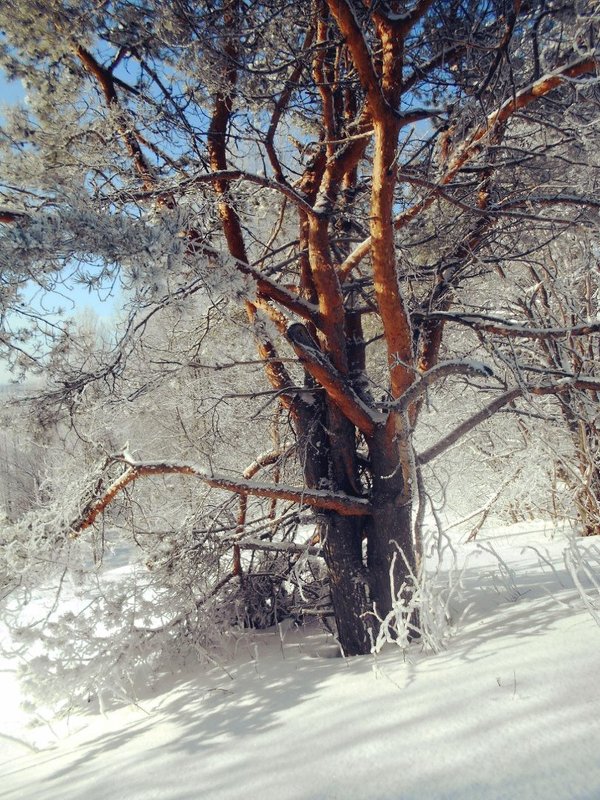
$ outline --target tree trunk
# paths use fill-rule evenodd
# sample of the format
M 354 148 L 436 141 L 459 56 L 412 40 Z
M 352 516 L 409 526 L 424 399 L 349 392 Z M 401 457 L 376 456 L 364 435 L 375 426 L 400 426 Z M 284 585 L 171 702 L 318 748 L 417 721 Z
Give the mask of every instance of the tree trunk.
M 329 519 L 328 529 L 325 534 L 323 551 L 328 570 L 332 600 L 339 642 L 346 656 L 369 654 L 373 641 L 370 631 L 374 626 L 368 598 L 367 577 L 362 555 L 362 522 L 359 518 L 345 517 L 332 513 Z
M 372 491 L 373 514 L 369 524 L 368 545 L 368 568 L 372 604 L 381 619 L 391 610 L 403 583 L 410 574 L 417 572 L 412 530 L 412 460 L 407 421 L 398 415 L 390 415 L 386 426 L 378 430 L 369 445 L 373 484 Z
M 370 653 L 372 643 L 369 630 L 374 626 L 368 599 L 367 576 L 362 552 L 363 534 L 365 519 L 329 512 L 323 514 L 319 532 L 323 546 L 323 553 L 330 580 L 330 588 L 339 642 L 346 656 Z M 347 492 L 355 495 L 361 492 L 356 462 L 355 428 L 335 406 L 317 394 L 311 403 L 300 402 L 296 409 L 296 430 L 303 473 L 307 487 L 321 489 L 326 487 Z M 310 385 L 313 379 L 307 378 Z
M 598 434 L 594 426 L 582 422 L 580 426 L 580 439 L 578 452 L 579 470 L 581 481 L 576 493 L 576 503 L 582 526 L 582 535 L 587 536 L 600 534 L 600 470 L 596 461 L 597 453 Z
M 566 472 L 565 479 L 571 484 L 574 495 L 575 504 L 582 528 L 582 535 L 587 536 L 600 534 L 600 469 L 597 462 L 600 433 L 595 424 L 585 420 L 586 409 L 581 407 L 581 399 L 569 392 L 559 398 L 561 410 L 572 439 L 577 461 L 577 468 L 572 474 L 578 475 L 576 480 Z
M 416 569 L 411 523 L 412 499 L 411 469 L 412 465 L 408 423 L 404 416 L 392 413 L 384 427 L 379 428 L 369 442 L 373 513 L 370 517 L 343 516 L 333 512 L 326 514 L 320 532 L 329 579 L 339 642 L 346 656 L 368 654 L 377 635 L 378 617 L 384 618 L 392 608 L 397 595 L 408 575 Z M 311 405 L 302 405 L 297 416 L 297 431 L 305 480 L 309 488 L 322 488 L 326 485 L 333 489 L 355 495 L 362 492 L 357 467 L 356 429 L 335 406 L 319 398 Z M 366 562 L 362 551 L 365 538 L 367 555 Z

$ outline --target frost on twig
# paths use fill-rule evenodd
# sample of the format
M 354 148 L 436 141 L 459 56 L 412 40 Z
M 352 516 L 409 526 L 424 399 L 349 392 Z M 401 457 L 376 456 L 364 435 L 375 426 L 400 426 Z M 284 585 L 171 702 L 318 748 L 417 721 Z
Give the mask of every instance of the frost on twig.
M 456 562 L 456 554 L 450 541 L 443 531 L 438 531 L 433 540 L 429 555 L 429 568 L 424 562 L 418 574 L 409 569 L 409 579 L 398 588 L 394 583 L 394 562 L 390 569 L 390 581 L 394 600 L 392 610 L 383 618 L 374 611 L 379 627 L 372 644 L 372 652 L 378 654 L 386 644 L 392 644 L 406 650 L 412 642 L 417 642 L 423 647 L 435 653 L 444 648 L 456 622 L 453 604 L 462 586 L 462 577 L 465 566 L 459 569 Z M 392 558 L 406 558 L 399 547 Z M 448 552 L 451 557 L 451 564 L 442 564 Z

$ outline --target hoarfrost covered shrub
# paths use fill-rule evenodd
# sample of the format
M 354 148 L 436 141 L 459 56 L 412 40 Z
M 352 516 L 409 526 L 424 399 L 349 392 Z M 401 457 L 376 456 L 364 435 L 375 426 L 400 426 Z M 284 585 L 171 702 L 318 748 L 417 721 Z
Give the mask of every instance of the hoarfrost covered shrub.
M 116 530 L 104 530 L 91 537 L 73 537 L 69 524 L 78 509 L 68 502 L 43 514 L 38 510 L 25 515 L 18 523 L 4 524 L 0 538 L 0 571 L 4 601 L 3 617 L 12 635 L 6 646 L 28 654 L 22 673 L 28 690 L 36 702 L 66 710 L 74 704 L 98 701 L 102 704 L 136 698 L 164 673 L 172 673 L 193 659 L 202 662 L 226 661 L 244 625 L 238 587 L 224 585 L 223 547 L 215 540 L 214 546 L 189 525 L 167 536 L 157 531 L 134 533 L 133 539 Z M 63 486 L 64 492 L 73 498 L 85 496 L 82 485 Z M 212 509 L 215 520 L 219 517 L 219 508 Z
M 166 587 L 154 579 L 143 564 L 114 576 L 90 575 L 89 568 L 77 587 L 68 582 L 62 587 L 60 598 L 51 593 L 45 602 L 50 606 L 44 619 L 27 622 L 14 620 L 11 633 L 15 648 L 25 645 L 37 656 L 28 657 L 21 670 L 25 689 L 38 704 L 53 707 L 55 711 L 66 711 L 75 706 L 93 702 L 102 708 L 112 703 L 135 700 L 151 689 L 163 674 L 172 674 L 191 662 L 212 663 L 217 659 L 225 663 L 233 652 L 232 627 L 234 616 L 227 619 L 222 598 L 200 601 L 200 588 L 196 588 L 196 596 L 174 587 Z M 35 599 L 38 614 L 45 608 L 37 590 Z
M 565 564 L 580 597 L 585 607 L 600 627 L 600 548 L 594 543 L 585 542 L 585 545 L 572 535 L 569 539 L 569 543 L 564 553 Z

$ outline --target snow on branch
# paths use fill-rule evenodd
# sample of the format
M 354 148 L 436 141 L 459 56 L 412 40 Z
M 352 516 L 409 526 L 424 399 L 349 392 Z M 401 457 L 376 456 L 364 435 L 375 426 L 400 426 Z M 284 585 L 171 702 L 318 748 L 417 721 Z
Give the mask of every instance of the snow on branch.
M 398 24 L 401 31 L 401 35 L 406 36 L 410 31 L 427 12 L 431 5 L 433 5 L 433 0 L 418 0 L 412 10 L 387 16 L 389 20 Z
M 400 214 L 394 220 L 394 227 L 399 231 L 431 206 L 443 191 L 443 187 L 451 186 L 452 182 L 462 168 L 475 158 L 485 146 L 491 134 L 507 121 L 519 110 L 525 108 L 538 99 L 545 96 L 560 85 L 576 78 L 595 73 L 599 60 L 590 54 L 541 77 L 536 81 L 515 93 L 495 110 L 488 115 L 484 123 L 476 128 L 467 138 L 458 144 L 437 183 L 431 186 L 427 195 Z M 371 250 L 372 240 L 370 236 L 358 244 L 339 267 L 339 279 L 343 282 Z
M 194 186 L 224 182 L 239 181 L 253 184 L 282 194 L 304 212 L 308 214 L 314 214 L 315 212 L 312 206 L 288 184 L 242 169 L 222 169 L 211 172 L 198 174 L 179 182 L 175 186 L 168 189 L 158 188 L 132 194 L 133 199 L 140 200 L 160 199 L 178 193 L 185 193 Z
M 319 313 L 317 307 L 297 294 L 267 277 L 254 267 L 246 263 L 236 260 L 236 266 L 239 272 L 252 278 L 256 283 L 258 289 L 262 295 L 281 305 L 304 319 L 311 321 L 319 328 Z
M 369 514 L 371 510 L 369 502 L 365 499 L 351 496 L 341 492 L 307 489 L 280 484 L 272 485 L 246 480 L 238 480 L 223 476 L 207 473 L 193 465 L 162 461 L 154 462 L 135 462 L 127 452 L 113 458 L 112 463 L 122 462 L 127 468 L 101 495 L 88 502 L 75 521 L 70 524 L 72 532 L 77 534 L 90 527 L 98 517 L 128 485 L 142 477 L 179 474 L 194 477 L 212 488 L 225 490 L 238 494 L 286 500 L 321 509 L 334 511 L 344 516 L 364 516 Z
M 497 412 L 520 397 L 527 394 L 537 396 L 556 395 L 572 389 L 596 392 L 600 390 L 600 380 L 592 378 L 582 378 L 575 376 L 567 376 L 550 385 L 542 386 L 526 386 L 513 388 L 500 395 L 478 412 L 467 419 L 434 445 L 423 452 L 416 458 L 419 465 L 426 464 L 438 457 L 473 429 L 487 420 Z
M 425 372 L 421 373 L 401 397 L 387 406 L 392 410 L 406 411 L 433 383 L 451 375 L 462 375 L 474 377 L 490 377 L 494 374 L 491 369 L 481 362 L 468 359 L 455 359 L 442 362 Z
M 589 322 L 570 327 L 534 328 L 522 325 L 491 316 L 475 314 L 465 315 L 446 312 L 434 312 L 426 315 L 428 319 L 436 319 L 463 325 L 475 330 L 507 337 L 531 339 L 553 339 L 571 336 L 584 336 L 600 332 L 600 322 Z M 420 315 L 414 315 L 416 319 Z
M 467 161 L 477 153 L 483 140 L 489 137 L 490 133 L 504 123 L 519 110 L 528 106 L 537 99 L 546 95 L 559 86 L 567 81 L 596 71 L 597 65 L 597 60 L 594 56 L 589 55 L 568 64 L 553 72 L 546 74 L 514 94 L 494 111 L 487 116 L 486 121 L 475 130 L 455 151 L 448 165 L 447 173 L 441 183 L 447 184 Z
M 312 338 L 304 325 L 296 323 L 288 327 L 287 337 L 294 351 L 305 368 L 324 389 L 328 395 L 357 428 L 367 435 L 373 435 L 376 426 L 384 421 L 383 416 L 370 408 L 357 394 L 343 375 L 339 373 Z
M 264 552 L 296 554 L 314 555 L 317 556 L 321 554 L 321 547 L 309 544 L 304 545 L 294 542 L 276 542 L 258 539 L 236 539 L 231 541 L 231 543 L 243 550 L 261 551 Z

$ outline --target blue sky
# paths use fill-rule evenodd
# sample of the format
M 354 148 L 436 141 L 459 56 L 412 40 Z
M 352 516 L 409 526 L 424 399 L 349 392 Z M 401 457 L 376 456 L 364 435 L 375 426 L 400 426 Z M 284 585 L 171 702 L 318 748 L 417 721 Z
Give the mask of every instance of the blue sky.
M 44 308 L 62 307 L 68 316 L 83 312 L 90 311 L 102 318 L 110 318 L 115 310 L 115 299 L 111 298 L 103 301 L 94 294 L 89 292 L 86 287 L 68 283 L 61 287 L 61 292 L 54 297 L 50 296 L 46 298 L 44 304 Z M 0 126 L 2 122 L 2 106 L 8 106 L 23 99 L 25 95 L 22 85 L 17 81 L 7 81 L 4 73 L 0 69 Z M 4 383 L 9 377 L 4 365 L 0 361 L 0 383 Z M 37 301 L 33 300 L 34 305 L 39 305 L 39 296 Z M 32 288 L 32 298 L 36 297 L 35 292 Z
M 22 87 L 19 81 L 7 81 L 2 70 L 0 70 L 0 104 L 9 105 L 23 98 L 24 92 Z

